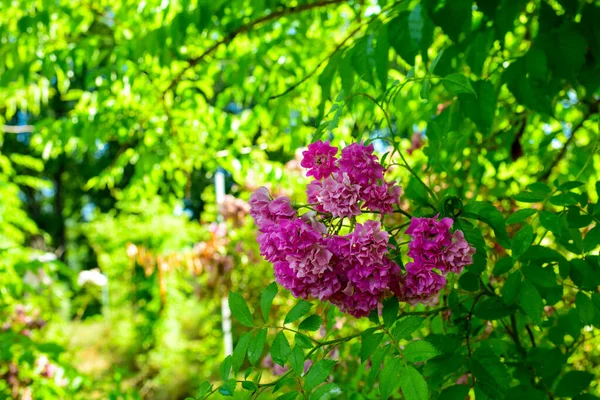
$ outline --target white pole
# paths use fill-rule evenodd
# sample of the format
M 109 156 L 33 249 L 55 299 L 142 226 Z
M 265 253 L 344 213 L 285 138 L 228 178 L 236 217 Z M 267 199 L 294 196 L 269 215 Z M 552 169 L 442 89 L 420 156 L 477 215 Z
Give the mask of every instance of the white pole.
M 231 328 L 232 327 L 231 318 L 231 312 L 229 306 L 227 293 L 225 293 L 222 298 L 221 304 L 222 322 L 222 329 L 224 337 L 224 352 L 225 356 L 231 355 L 233 352 L 233 344 Z M 215 181 L 216 201 L 218 209 L 223 202 L 225 197 L 225 176 L 223 171 L 220 167 L 215 174 Z M 223 222 L 223 217 L 218 211 L 218 221 Z

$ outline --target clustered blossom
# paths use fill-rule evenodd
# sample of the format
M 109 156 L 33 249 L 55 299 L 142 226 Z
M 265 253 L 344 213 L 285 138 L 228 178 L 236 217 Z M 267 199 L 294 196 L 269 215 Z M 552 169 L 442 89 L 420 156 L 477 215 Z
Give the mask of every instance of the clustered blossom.
M 452 218 L 443 218 L 438 221 L 437 216 L 433 218 L 413 218 L 406 232 L 414 239 L 410 242 L 408 255 L 414 260 L 406 265 L 406 274 L 403 278 L 401 295 L 405 300 L 413 302 L 431 300 L 446 284 L 446 274 L 452 272 L 457 274 L 461 272 L 464 267 L 472 263 L 472 257 L 476 250 L 465 240 L 463 231 L 457 230 L 452 234 L 450 230 L 453 223 Z
M 329 301 L 345 312 L 357 317 L 365 316 L 377 308 L 383 298 L 394 293 L 401 299 L 412 302 L 428 300 L 446 284 L 445 273 L 458 272 L 470 262 L 473 251 L 460 231 L 450 232 L 452 220 L 448 218 L 438 221 L 434 218 L 414 218 L 406 232 L 413 236 L 408 253 L 415 260 L 407 265 L 405 274 L 389 257 L 389 233 L 382 229 L 379 214 L 391 214 L 400 200 L 401 188 L 394 183 L 385 180 L 385 169 L 373 153 L 373 146 L 360 143 L 351 144 L 342 150 L 340 158 L 336 157 L 338 149 L 325 142 L 319 141 L 310 145 L 303 155 L 302 166 L 308 169 L 307 175 L 315 178 L 306 188 L 311 211 L 299 215 L 288 197 L 271 198 L 266 188 L 260 187 L 250 198 L 250 212 L 260 232 L 257 239 L 262 255 L 273 264 L 276 281 L 297 297 Z M 373 213 L 377 218 L 357 223 L 354 218 L 364 213 Z M 338 234 L 345 218 L 349 219 L 350 233 Z M 324 225 L 322 221 L 329 221 L 330 230 Z

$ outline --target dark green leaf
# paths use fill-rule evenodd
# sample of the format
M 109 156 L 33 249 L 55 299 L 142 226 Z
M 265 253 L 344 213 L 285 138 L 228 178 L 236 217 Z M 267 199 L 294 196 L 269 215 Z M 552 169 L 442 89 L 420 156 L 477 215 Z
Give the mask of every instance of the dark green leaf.
M 274 362 L 282 366 L 283 366 L 288 359 L 290 354 L 291 350 L 289 343 L 282 330 L 276 336 L 271 347 L 271 356 Z
M 252 338 L 252 332 L 245 332 L 240 338 L 234 350 L 232 357 L 232 365 L 234 372 L 239 371 L 243 363 L 246 356 L 247 350 L 250 342 Z
M 300 333 L 296 333 L 295 338 L 295 344 L 305 349 L 309 349 L 313 347 L 313 343 L 311 339 L 307 336 L 303 334 Z
M 502 301 L 500 297 L 490 297 L 479 301 L 474 308 L 473 313 L 476 317 L 486 320 L 495 320 L 503 318 L 508 316 L 514 313 L 515 309 L 513 307 L 509 307 Z
M 303 350 L 299 346 L 295 346 L 290 355 L 290 365 L 292 366 L 292 370 L 299 376 L 303 375 L 304 369 L 304 354 Z
M 551 197 L 549 201 L 550 201 L 551 204 L 558 206 L 567 206 L 576 205 L 578 202 L 576 195 L 570 192 L 564 192 L 566 193 L 561 193 Z
M 438 350 L 430 343 L 424 340 L 416 340 L 409 343 L 405 348 L 403 354 L 406 360 L 413 363 L 425 361 L 430 359 L 440 354 Z
M 277 286 L 275 282 L 273 282 L 266 287 L 262 292 L 260 304 L 261 304 L 261 310 L 264 320 L 268 322 L 268 315 L 269 315 L 273 300 L 276 295 L 278 290 Z
M 519 294 L 520 289 L 521 285 L 521 274 L 519 271 L 515 271 L 508 277 L 502 289 L 502 298 L 505 304 L 510 305 L 515 303 Z
M 544 200 L 547 196 L 542 194 L 536 193 L 538 194 L 528 191 L 530 192 L 522 192 L 514 196 L 513 195 L 514 200 L 521 202 L 530 203 L 540 202 Z
M 220 369 L 221 379 L 226 382 L 229 378 L 231 372 L 232 366 L 232 357 L 233 356 L 229 355 L 224 360 L 221 365 Z
M 242 382 L 242 386 L 245 390 L 254 391 L 258 389 L 258 388 L 257 384 L 251 381 L 248 381 L 246 380 Z
M 241 295 L 240 295 L 231 291 L 229 293 L 229 306 L 231 310 L 233 316 L 241 323 L 249 327 L 253 327 L 254 325 L 251 313 L 246 302 Z
M 456 73 L 448 75 L 442 79 L 442 83 L 445 88 L 452 94 L 456 95 L 461 93 L 465 93 L 469 94 L 476 95 L 476 93 L 467 77 L 461 74 Z
M 394 323 L 398 315 L 399 307 L 399 303 L 397 297 L 393 296 L 388 298 L 384 300 L 383 305 L 382 317 L 385 327 L 390 328 Z
M 371 328 L 364 331 L 361 335 L 361 348 L 360 353 L 361 361 L 364 362 L 372 355 L 377 348 L 381 342 L 383 337 L 383 333 L 375 333 L 375 328 Z
M 384 363 L 383 367 L 380 374 L 379 387 L 379 391 L 382 399 L 387 399 L 390 395 L 396 391 L 399 386 L 398 375 L 400 371 L 400 360 L 397 358 L 388 358 Z
M 294 392 L 290 392 L 283 394 L 275 399 L 278 400 L 295 400 L 298 396 L 300 393 L 297 391 L 292 391 Z
M 593 379 L 594 379 L 594 375 L 588 372 L 582 371 L 569 371 L 561 378 L 554 392 L 556 396 L 563 397 L 571 397 L 575 396 L 579 394 L 588 387 Z
M 399 341 L 400 340 L 409 338 L 411 334 L 415 331 L 420 328 L 424 321 L 422 317 L 412 315 L 404 317 L 397 321 L 393 328 L 391 332 L 395 340 Z
M 514 259 L 518 259 L 531 245 L 533 240 L 533 229 L 531 225 L 526 225 L 520 229 L 511 240 L 512 256 Z
M 584 325 L 590 325 L 594 323 L 596 319 L 596 308 L 592 302 L 592 299 L 588 295 L 581 291 L 579 291 L 576 296 L 576 300 L 575 303 L 577 311 Z
M 471 272 L 465 272 L 460 276 L 458 283 L 461 288 L 467 291 L 473 292 L 478 291 L 480 287 L 479 280 L 480 279 L 479 275 Z
M 326 400 L 340 398 L 338 397 L 343 393 L 339 386 L 334 383 L 327 383 L 317 388 L 310 396 L 310 400 Z
M 444 389 L 438 398 L 438 400 L 465 400 L 469 392 L 470 387 L 467 385 L 454 385 Z
M 494 267 L 493 273 L 496 277 L 507 272 L 511 270 L 514 265 L 514 262 L 511 256 L 507 256 L 500 258 L 496 263 Z
M 535 286 L 531 283 L 526 280 L 522 282 L 521 287 L 519 299 L 519 303 L 525 312 L 536 324 L 540 325 L 544 306 L 543 300 Z
M 408 366 L 401 369 L 399 380 L 402 392 L 406 400 L 428 400 L 428 388 L 427 383 L 419 372 L 411 366 Z
M 548 288 L 554 288 L 557 284 L 556 279 L 556 275 L 552 266 L 545 267 L 535 264 L 530 264 L 523 267 L 522 270 L 525 279 L 533 283 L 538 286 Z
M 225 382 L 219 389 L 218 392 L 224 396 L 230 397 L 234 394 L 237 383 L 238 382 L 234 379 L 230 379 Z
M 316 315 L 311 315 L 305 319 L 300 323 L 299 328 L 300 330 L 315 331 L 319 329 L 319 328 L 322 324 L 322 319 L 320 316 Z
M 535 214 L 538 211 L 535 209 L 520 209 L 522 210 L 518 210 L 510 215 L 506 220 L 507 225 L 508 224 L 513 224 L 517 223 L 522 222 L 528 218 L 529 217 Z
M 600 244 L 600 225 L 597 225 L 588 232 L 586 234 L 583 240 L 583 248 L 585 252 L 589 252 L 597 248 Z
M 304 379 L 304 389 L 308 391 L 312 390 L 314 388 L 323 382 L 329 375 L 332 369 L 337 362 L 333 360 L 325 359 L 319 361 L 311 366 Z
M 464 211 L 466 215 L 472 214 L 478 219 L 486 223 L 494 230 L 498 241 L 504 248 L 509 248 L 510 244 L 510 240 L 507 233 L 504 218 L 501 212 L 494 206 L 490 203 L 486 202 L 473 202 L 464 207 Z
M 256 365 L 260 359 L 263 351 L 267 336 L 267 328 L 263 328 L 257 332 L 250 342 L 248 348 L 248 360 L 252 365 Z
M 289 311 L 284 320 L 284 325 L 295 321 L 299 319 L 305 315 L 311 310 L 312 304 L 304 300 L 301 300 Z

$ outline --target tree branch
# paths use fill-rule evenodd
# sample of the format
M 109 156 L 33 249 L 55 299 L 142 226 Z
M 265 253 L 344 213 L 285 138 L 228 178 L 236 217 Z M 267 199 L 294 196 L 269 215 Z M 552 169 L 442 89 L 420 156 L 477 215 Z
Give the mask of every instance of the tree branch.
M 595 105 L 592 105 L 585 114 L 581 121 L 572 129 L 571 136 L 567 140 L 556 157 L 554 159 L 550 165 L 542 175 L 540 176 L 539 181 L 546 182 L 550 175 L 551 175 L 552 171 L 564 156 L 565 156 L 567 149 L 574 139 L 577 132 L 594 112 Z
M 343 3 L 347 0 L 323 0 L 314 3 L 299 5 L 299 6 L 284 8 L 280 10 L 259 18 L 236 29 L 214 43 L 200 55 L 189 59 L 187 64 L 173 79 L 167 88 L 163 92 L 162 96 L 165 97 L 167 93 L 175 88 L 181 80 L 186 72 L 204 60 L 208 56 L 218 49 L 221 45 L 229 43 L 239 35 L 249 31 L 258 25 L 277 19 L 281 17 L 298 13 L 305 11 L 330 5 Z

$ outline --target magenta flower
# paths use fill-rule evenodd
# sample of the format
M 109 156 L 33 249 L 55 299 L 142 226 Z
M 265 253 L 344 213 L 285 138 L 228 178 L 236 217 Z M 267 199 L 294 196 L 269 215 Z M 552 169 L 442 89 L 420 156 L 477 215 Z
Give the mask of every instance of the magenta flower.
M 366 201 L 364 205 L 367 209 L 372 210 L 379 211 L 384 214 L 393 214 L 394 206 L 400 203 L 401 187 L 393 184 L 395 182 L 385 182 L 380 185 L 372 185 L 364 189 L 361 194 L 362 198 Z
M 308 169 L 306 176 L 314 176 L 314 178 L 318 180 L 329 177 L 334 172 L 338 170 L 338 168 L 335 163 L 337 159 L 336 156 L 338 149 L 330 145 L 328 141 L 324 142 L 324 143 L 320 140 L 309 145 L 307 150 L 303 152 L 303 158 L 301 162 L 301 166 Z
M 442 256 L 443 263 L 439 267 L 440 270 L 444 272 L 452 272 L 459 274 L 466 265 L 470 265 L 473 261 L 472 257 L 476 250 L 467 242 L 462 231 L 458 230 L 453 233 L 452 242 L 446 249 L 446 250 Z
M 404 283 L 404 288 L 407 299 L 412 299 L 427 298 L 437 293 L 445 286 L 446 282 L 445 277 L 436 273 L 428 266 L 424 265 L 419 262 L 411 262 L 406 264 L 406 275 Z
M 379 162 L 377 158 L 373 153 L 374 149 L 372 144 L 366 146 L 362 143 L 353 143 L 342 150 L 342 154 L 339 162 L 341 171 L 348 174 L 352 183 L 356 183 L 364 187 L 377 184 L 377 180 L 383 180 L 384 167 Z
M 347 217 L 359 215 L 361 214 L 359 203 L 359 194 L 360 188 L 357 184 L 352 184 L 346 173 L 341 174 L 335 173 L 321 182 L 320 189 L 316 197 L 321 204 L 324 211 L 330 213 L 335 217 Z

